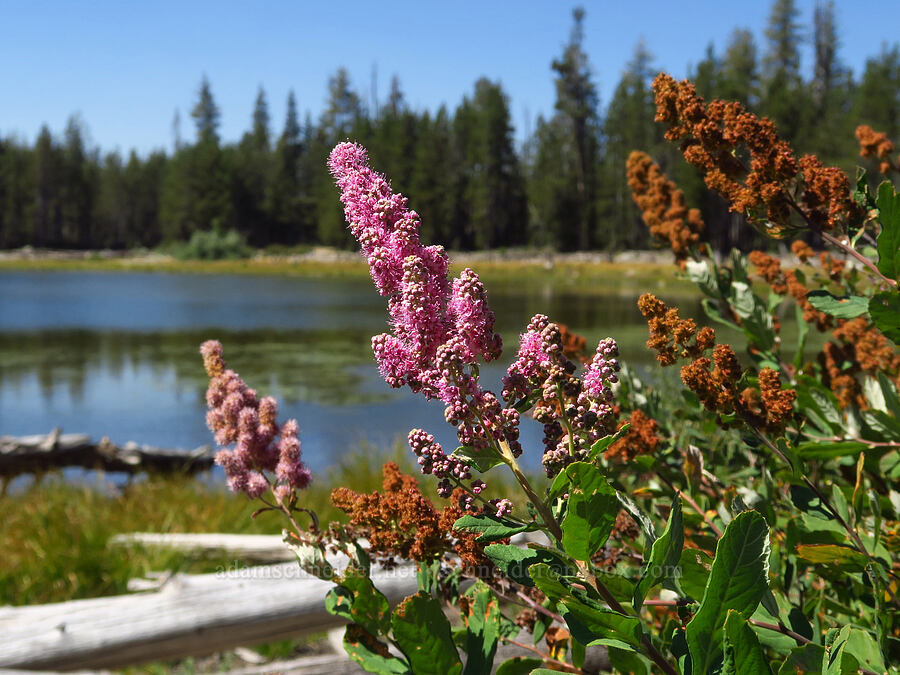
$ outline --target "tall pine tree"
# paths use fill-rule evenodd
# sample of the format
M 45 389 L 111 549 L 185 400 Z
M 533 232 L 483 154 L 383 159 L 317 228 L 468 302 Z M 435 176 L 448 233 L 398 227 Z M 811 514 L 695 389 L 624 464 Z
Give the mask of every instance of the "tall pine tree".
M 571 138 L 570 146 L 575 155 L 573 180 L 575 189 L 577 210 L 570 215 L 575 227 L 574 245 L 583 250 L 591 246 L 596 220 L 595 206 L 596 196 L 596 167 L 599 155 L 599 144 L 598 97 L 592 80 L 588 58 L 583 48 L 585 10 L 580 7 L 573 11 L 574 24 L 569 41 L 561 58 L 553 61 L 552 67 L 556 74 L 556 109 L 562 116 Z

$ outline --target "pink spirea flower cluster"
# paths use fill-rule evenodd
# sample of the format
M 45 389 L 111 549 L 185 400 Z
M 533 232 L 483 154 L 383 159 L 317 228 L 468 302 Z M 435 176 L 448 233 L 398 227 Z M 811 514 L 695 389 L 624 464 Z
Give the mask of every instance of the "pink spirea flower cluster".
M 386 178 L 369 167 L 366 148 L 350 142 L 337 145 L 329 157 L 329 167 L 339 187 L 347 221 L 369 263 L 371 276 L 378 291 L 387 298 L 393 332 L 373 337 L 373 348 L 382 375 L 392 387 L 410 386 L 414 390 L 450 403 L 456 393 L 434 365 L 439 347 L 455 339 L 454 352 L 463 363 L 472 364 L 479 358 L 489 361 L 500 355 L 501 339 L 493 330 L 494 316 L 488 306 L 483 285 L 475 272 L 467 268 L 452 284 L 448 279 L 448 258 L 441 246 L 423 246 L 419 240 L 419 215 L 407 207 L 407 198 L 393 192 Z
M 462 444 L 478 448 L 503 439 L 518 454 L 518 412 L 504 408 L 495 396 L 481 387 L 475 365 L 479 360 L 492 361 L 503 351 L 500 337 L 494 330 L 494 315 L 489 307 L 484 286 L 476 273 L 467 268 L 451 283 L 448 277 L 449 260 L 441 246 L 423 246 L 418 238 L 419 216 L 407 207 L 407 200 L 401 195 L 393 193 L 386 178 L 369 167 L 366 150 L 357 143 L 340 143 L 331 153 L 329 167 L 339 186 L 347 220 L 367 259 L 375 286 L 387 299 L 393 333 L 375 336 L 371 343 L 382 376 L 391 387 L 407 386 L 427 397 L 441 399 L 446 405 L 445 417 L 456 427 Z
M 200 347 L 204 365 L 210 381 L 206 396 L 208 406 L 207 423 L 220 447 L 214 459 L 225 471 L 229 487 L 236 492 L 242 492 L 255 499 L 271 488 L 279 501 L 285 501 L 295 489 L 303 489 L 309 485 L 311 478 L 310 471 L 302 461 L 297 421 L 290 419 L 279 427 L 277 421 L 277 401 L 271 397 L 258 398 L 256 392 L 248 387 L 236 372 L 226 368 L 221 342 L 209 340 Z M 225 447 L 233 444 L 234 448 L 230 450 Z
M 520 337 L 520 346 L 516 360 L 509 368 L 503 382 L 503 397 L 510 402 L 527 398 L 535 391 L 540 391 L 540 398 L 536 403 L 534 417 L 544 424 L 544 454 L 542 460 L 548 476 L 554 476 L 569 463 L 587 458 L 591 445 L 600 438 L 614 431 L 616 416 L 611 402 L 613 398 L 612 385 L 618 381 L 618 345 L 611 337 L 601 340 L 592 361 L 588 364 L 581 379 L 575 376 L 576 365 L 565 357 L 560 328 L 543 314 L 533 316 L 526 330 Z
M 413 391 L 444 401 L 446 421 L 456 426 L 459 442 L 474 453 L 505 445 L 514 456 L 521 455 L 518 406 L 536 390 L 542 390 L 545 402 L 557 397 L 559 386 L 564 400 L 555 408 L 549 402 L 545 407 L 545 466 L 551 475 L 567 462 L 584 457 L 591 442 L 613 426 L 610 384 L 615 382 L 614 340 L 601 341 L 597 356 L 587 370 L 585 386 L 574 376 L 575 366 L 564 357 L 559 327 L 540 314 L 535 316 L 521 340 L 518 356 L 504 379 L 503 400 L 480 386 L 477 365 L 478 360 L 490 361 L 501 355 L 501 339 L 494 331 L 494 315 L 488 305 L 486 291 L 477 274 L 467 267 L 452 283 L 448 279 L 449 262 L 442 246 L 423 246 L 419 240 L 419 217 L 403 196 L 392 192 L 387 178 L 370 168 L 365 148 L 350 142 L 337 145 L 329 157 L 329 167 L 341 191 L 346 218 L 368 261 L 374 285 L 387 300 L 393 332 L 375 336 L 371 341 L 381 374 L 391 387 L 409 386 Z M 472 479 L 465 461 L 448 454 L 423 430 L 413 430 L 408 438 L 424 473 L 432 473 L 440 479 L 439 494 L 450 495 L 453 485 Z M 484 487 L 480 482 L 469 485 L 469 495 L 478 495 Z M 563 433 L 559 419 L 564 414 L 573 434 Z M 505 500 L 497 508 L 507 511 L 512 506 Z
M 585 393 L 590 397 L 608 403 L 613 397 L 613 393 L 609 385 L 617 383 L 620 367 L 617 359 L 618 355 L 618 347 L 616 341 L 612 338 L 605 338 L 598 343 L 598 347 L 592 360 L 587 366 L 583 378 L 583 385 Z

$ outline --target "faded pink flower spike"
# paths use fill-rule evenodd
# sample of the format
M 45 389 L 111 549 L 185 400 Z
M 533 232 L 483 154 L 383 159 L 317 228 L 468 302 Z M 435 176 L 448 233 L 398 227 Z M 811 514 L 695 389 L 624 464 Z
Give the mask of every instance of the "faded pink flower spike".
M 311 474 L 301 458 L 297 421 L 290 419 L 279 428 L 277 422 L 277 401 L 271 397 L 258 399 L 255 391 L 249 388 L 235 371 L 226 368 L 221 342 L 211 340 L 203 343 L 200 349 L 210 381 L 206 396 L 208 405 L 207 422 L 220 448 L 214 459 L 225 471 L 229 487 L 236 492 L 243 492 L 252 498 L 258 497 L 272 488 L 280 502 L 286 499 L 292 490 L 306 488 L 311 480 Z M 234 448 L 230 450 L 225 447 L 233 444 Z

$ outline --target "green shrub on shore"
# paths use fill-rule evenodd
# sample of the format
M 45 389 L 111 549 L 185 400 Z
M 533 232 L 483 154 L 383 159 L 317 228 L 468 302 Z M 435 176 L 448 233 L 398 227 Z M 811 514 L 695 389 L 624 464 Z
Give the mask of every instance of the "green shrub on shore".
M 235 229 L 227 230 L 214 229 L 206 231 L 195 231 L 187 242 L 177 244 L 173 249 L 173 255 L 180 260 L 235 260 L 249 257 L 252 251 L 247 245 L 243 237 Z

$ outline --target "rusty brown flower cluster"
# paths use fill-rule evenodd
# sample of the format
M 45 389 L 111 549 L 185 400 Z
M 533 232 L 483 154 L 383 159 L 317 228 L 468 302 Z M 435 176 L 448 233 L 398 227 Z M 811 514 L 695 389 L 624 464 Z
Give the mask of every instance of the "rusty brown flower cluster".
M 803 311 L 804 321 L 815 325 L 819 331 L 823 331 L 833 326 L 832 317 L 816 309 L 807 298 L 809 290 L 798 278 L 794 269 L 783 270 L 781 263 L 778 259 L 761 251 L 756 250 L 749 253 L 749 259 L 756 269 L 757 274 L 770 286 L 773 292 L 780 295 L 791 295 Z M 804 243 L 801 247 L 796 247 L 795 253 L 803 260 L 808 260 L 813 253 Z
M 842 408 L 853 406 L 864 408 L 868 406 L 858 375 L 865 374 L 875 376 L 879 371 L 900 382 L 900 355 L 891 343 L 867 318 L 837 319 L 814 308 L 806 297 L 809 289 L 799 280 L 794 269 L 783 270 L 780 260 L 759 251 L 753 251 L 748 255 L 759 277 L 763 279 L 776 294 L 791 294 L 803 311 L 803 319 L 821 331 L 832 329 L 833 340 L 826 342 L 816 359 L 821 369 L 824 384 L 832 390 Z M 832 282 L 847 282 L 846 262 L 823 252 L 816 257 L 822 273 Z M 806 243 L 796 241 L 791 249 L 801 262 L 810 262 L 816 255 Z
M 644 317 L 648 320 L 649 338 L 646 344 L 648 348 L 657 352 L 657 359 L 663 367 L 674 364 L 678 358 L 697 358 L 714 345 L 716 332 L 706 326 L 698 331 L 696 324 L 692 319 L 681 319 L 677 308 L 670 308 L 662 301 L 652 294 L 642 294 L 638 300 L 638 307 Z
M 359 535 L 368 539 L 370 555 L 382 561 L 391 562 L 396 558 L 427 562 L 440 558 L 451 550 L 459 555 L 465 567 L 476 568 L 489 565 L 479 545 L 473 542 L 477 535 L 454 531 L 453 524 L 464 513 L 457 505 L 461 495 L 454 494 L 450 505 L 437 510 L 433 503 L 422 494 L 415 478 L 402 472 L 395 462 L 387 462 L 383 467 L 382 492 L 359 493 L 344 487 L 333 490 L 331 496 L 332 503 L 349 516 L 349 524 Z
M 557 323 L 560 333 L 560 337 L 564 356 L 573 361 L 580 361 L 586 363 L 590 360 L 587 356 L 587 342 L 585 337 L 569 329 L 565 324 Z
M 743 420 L 759 430 L 776 434 L 783 432 L 785 424 L 792 413 L 796 392 L 790 389 L 783 389 L 777 372 L 768 368 L 761 369 L 758 376 L 758 387 L 739 387 L 742 371 L 731 346 L 719 344 L 714 348 L 712 358 L 701 357 L 682 367 L 681 374 L 683 383 L 696 394 L 706 409 L 725 415 L 735 413 Z
M 766 222 L 768 232 L 775 237 L 789 226 L 791 210 L 796 208 L 810 227 L 820 230 L 839 230 L 859 215 L 859 207 L 851 197 L 847 176 L 838 167 L 825 167 L 815 156 L 807 155 L 798 160 L 789 144 L 778 138 L 775 126 L 768 118 L 760 118 L 746 111 L 740 103 L 715 100 L 706 104 L 689 81 L 678 82 L 666 73 L 660 73 L 653 82 L 657 107 L 656 120 L 667 124 L 666 139 L 679 143 L 686 160 L 703 172 L 707 186 L 725 196 L 733 211 L 746 214 L 754 220 Z
M 760 370 L 757 387 L 741 387 L 742 369 L 730 345 L 716 344 L 714 331 L 707 327 L 697 331 L 694 321 L 678 319 L 677 309 L 671 308 L 651 294 L 644 294 L 639 298 L 638 305 L 648 322 L 651 336 L 646 345 L 658 352 L 657 358 L 663 366 L 673 364 L 678 357 L 694 359 L 680 369 L 682 381 L 695 394 L 706 409 L 722 415 L 736 414 L 747 423 L 762 431 L 781 433 L 792 412 L 796 391 L 789 389 L 783 389 L 776 371 L 766 368 Z M 703 355 L 712 348 L 712 358 Z
M 824 383 L 831 388 L 842 408 L 855 405 L 861 408 L 869 407 L 857 376 L 861 373 L 874 376 L 881 371 L 896 383 L 900 383 L 900 354 L 888 339 L 865 317 L 859 317 L 852 319 L 839 321 L 832 334 L 836 341 L 828 341 L 817 359 L 822 369 Z
M 855 134 L 860 144 L 860 156 L 868 158 L 876 158 L 880 161 L 879 166 L 879 173 L 886 174 L 892 171 L 900 171 L 900 159 L 896 162 L 890 157 L 894 150 L 894 145 L 885 132 L 877 132 L 868 125 L 861 125 L 856 128 Z
M 791 245 L 791 249 L 795 256 L 799 259 L 801 263 L 805 263 L 815 255 L 814 249 L 807 243 L 801 240 L 795 240 Z
M 635 456 L 655 453 L 660 442 L 660 438 L 657 434 L 658 423 L 639 409 L 635 409 L 631 414 L 627 422 L 629 427 L 624 436 L 609 447 L 604 453 L 604 458 L 609 461 L 625 463 L 630 462 Z M 625 421 L 620 426 L 624 425 Z
M 633 197 L 652 236 L 671 247 L 677 264 L 683 269 L 692 249 L 700 244 L 702 233 L 705 227 L 699 209 L 686 207 L 684 194 L 665 174 L 646 152 L 634 151 L 628 157 L 626 166 L 628 183 L 632 191 Z

